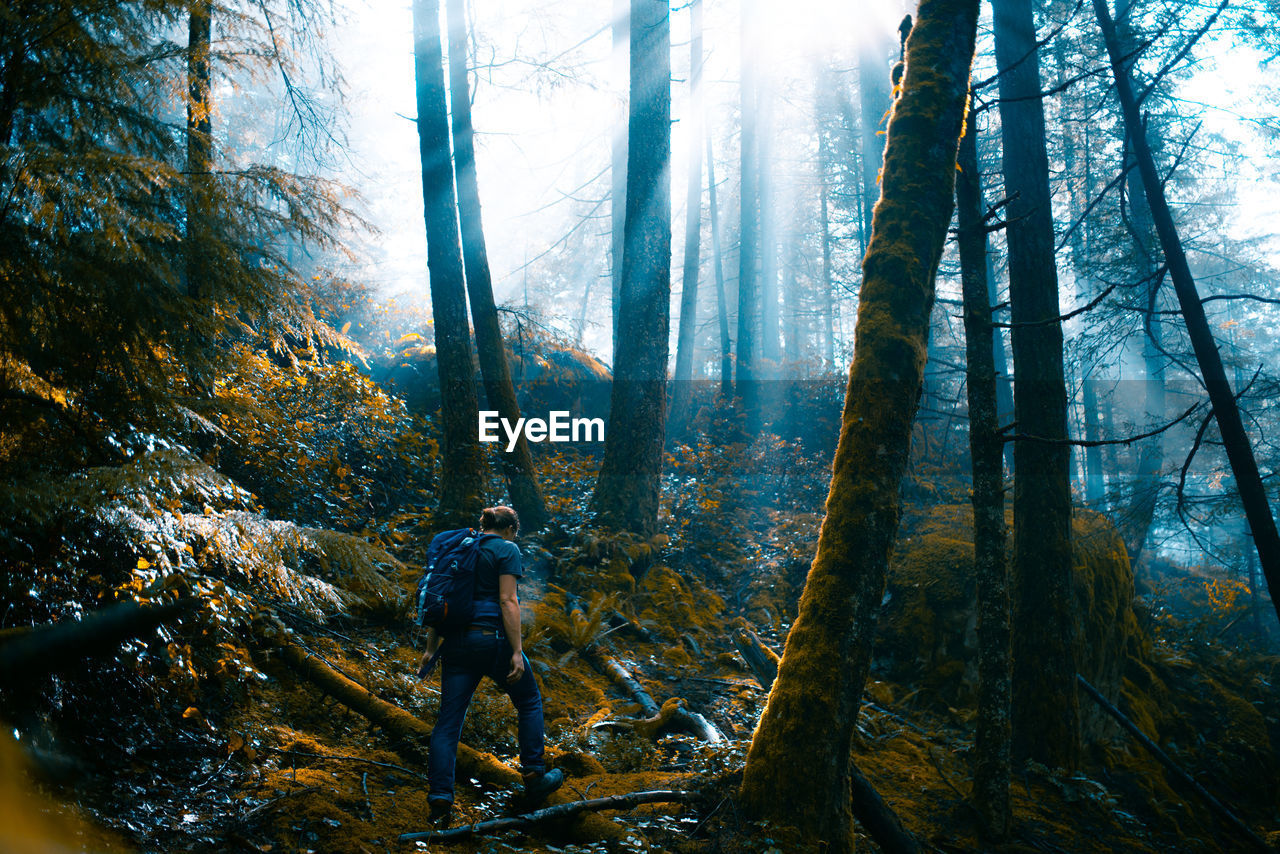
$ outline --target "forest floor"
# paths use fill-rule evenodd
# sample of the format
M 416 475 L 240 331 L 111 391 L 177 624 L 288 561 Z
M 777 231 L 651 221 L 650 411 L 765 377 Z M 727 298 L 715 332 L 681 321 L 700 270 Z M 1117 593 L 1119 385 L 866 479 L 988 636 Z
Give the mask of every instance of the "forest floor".
M 733 638 L 745 625 L 778 653 L 803 583 L 821 517 L 769 508 L 748 490 L 777 495 L 776 506 L 813 506 L 814 496 L 790 500 L 783 489 L 821 489 L 823 464 L 778 466 L 774 475 L 730 478 L 741 462 L 709 447 L 672 455 L 667 534 L 647 540 L 592 532 L 562 508 L 586 503 L 559 498 L 557 524 L 541 537 L 525 538 L 525 648 L 543 690 L 549 761 L 569 775 L 560 797 L 573 800 L 655 789 L 695 792 L 691 799 L 601 813 L 608 825 L 573 820 L 457 841 L 401 842 L 400 835 L 428 831 L 423 737 L 437 717 L 439 680 L 415 677 L 422 638 L 404 614 L 426 538 L 395 531 L 382 540 L 404 563 L 361 538 L 267 520 L 248 494 L 202 464 L 159 455 L 50 488 L 40 483 L 25 500 L 54 557 L 31 563 L 30 591 L 53 603 L 87 595 L 196 597 L 200 611 L 148 641 L 128 643 L 70 670 L 0 694 L 9 728 L 0 739 L 0 849 L 121 851 L 502 852 L 790 852 L 789 829 L 752 823 L 736 809 L 736 782 L 767 695 Z M 963 507 L 913 495 L 898 548 L 881 619 L 881 638 L 859 723 L 855 763 L 928 850 L 947 852 L 1256 851 L 1116 726 L 1102 727 L 1077 774 L 1019 764 L 1013 778 L 1014 833 L 999 845 L 981 839 L 969 801 L 973 737 L 970 563 Z M 1079 522 L 1091 598 L 1084 629 L 1117 704 L 1260 836 L 1280 844 L 1276 744 L 1280 744 L 1280 659 L 1241 639 L 1248 605 L 1234 589 L 1176 566 L 1145 582 L 1135 606 L 1132 577 L 1110 522 L 1082 511 Z M 486 681 L 470 707 L 462 742 L 480 752 L 460 775 L 455 826 L 528 810 L 517 793 L 515 717 L 507 697 Z M 636 697 L 602 672 L 609 657 L 631 673 L 658 707 L 676 697 L 717 731 L 649 723 Z M 591 480 L 563 460 L 554 469 L 580 490 Z M 105 580 L 83 566 L 126 567 Z M 87 513 L 64 495 L 93 497 Z M 58 560 L 76 569 L 60 582 Z
M 454 842 L 398 843 L 398 835 L 429 830 L 423 767 L 395 749 L 395 741 L 360 715 L 318 691 L 268 651 L 254 655 L 263 673 L 244 697 L 216 715 L 193 710 L 130 766 L 92 775 L 77 789 L 77 798 L 100 823 L 114 828 L 142 850 L 371 852 L 403 850 L 590 852 L 608 847 L 578 838 L 563 825 Z M 590 665 L 581 653 L 552 642 L 543 611 L 537 609 L 528 650 L 544 694 L 550 761 L 568 773 L 567 791 L 582 799 L 652 789 L 708 789 L 694 805 L 654 804 L 608 815 L 632 834 L 613 851 L 786 851 L 785 834 L 745 822 L 735 811 L 733 786 L 766 694 L 732 650 L 730 613 L 715 615 L 700 626 L 705 648 L 690 637 L 678 647 L 595 625 L 656 701 L 678 696 L 714 723 L 727 739 L 716 746 L 684 733 L 643 736 L 627 723 L 643 717 L 640 706 Z M 1244 851 L 1246 847 L 1135 745 L 1122 737 L 1093 751 L 1089 766 L 1072 776 L 1030 764 L 1016 773 L 1012 792 L 1017 825 L 1013 839 L 998 846 L 981 841 L 968 802 L 972 711 L 929 709 L 913 685 L 873 680 L 859 721 L 858 765 L 911 831 L 937 851 Z M 421 683 L 414 674 L 420 654 L 408 629 L 347 619 L 320 623 L 286 616 L 292 640 L 333 669 L 429 723 L 438 704 L 438 678 Z M 486 680 L 471 706 L 463 741 L 515 766 L 514 715 L 504 695 Z M 461 782 L 455 826 L 521 810 L 516 791 Z M 863 850 L 879 850 L 866 837 Z

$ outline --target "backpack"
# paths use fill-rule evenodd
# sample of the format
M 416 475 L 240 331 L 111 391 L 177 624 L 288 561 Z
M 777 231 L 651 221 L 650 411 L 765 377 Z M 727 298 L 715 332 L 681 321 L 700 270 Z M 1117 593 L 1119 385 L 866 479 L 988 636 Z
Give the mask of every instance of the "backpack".
M 433 538 L 428 548 L 425 573 L 418 582 L 415 621 L 417 625 L 441 631 L 464 627 L 470 623 L 474 615 L 475 571 L 482 541 L 497 535 L 480 533 L 468 528 L 446 531 Z

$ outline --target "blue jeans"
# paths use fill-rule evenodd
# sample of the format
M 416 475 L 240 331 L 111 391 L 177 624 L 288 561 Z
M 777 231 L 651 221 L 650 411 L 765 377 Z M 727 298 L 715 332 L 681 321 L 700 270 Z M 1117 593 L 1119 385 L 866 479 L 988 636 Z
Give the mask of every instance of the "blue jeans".
M 470 631 L 444 638 L 441 653 L 441 703 L 436 725 L 431 734 L 428 761 L 429 799 L 453 801 L 457 749 L 466 712 L 471 699 L 482 678 L 488 676 L 509 695 L 517 712 L 520 761 L 524 773 L 544 771 L 544 725 L 540 693 L 526 656 L 522 677 L 515 683 L 508 683 L 512 650 L 502 631 Z

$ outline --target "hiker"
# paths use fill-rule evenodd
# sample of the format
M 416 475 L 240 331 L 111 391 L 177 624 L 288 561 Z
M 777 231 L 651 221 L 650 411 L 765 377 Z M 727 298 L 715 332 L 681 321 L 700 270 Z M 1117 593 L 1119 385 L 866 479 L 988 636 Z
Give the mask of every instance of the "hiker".
M 435 827 L 447 827 L 451 818 L 457 750 L 466 710 L 482 678 L 487 675 L 511 697 L 517 713 L 521 768 L 526 796 L 536 802 L 560 787 L 565 777 L 561 769 L 546 770 L 544 760 L 544 720 L 540 693 L 526 656 L 522 653 L 520 608 L 517 596 L 517 581 L 522 575 L 522 557 L 514 541 L 519 529 L 518 515 L 511 507 L 499 506 L 484 509 L 480 521 L 481 534 L 474 578 L 474 614 L 469 625 L 440 635 L 430 630 L 420 672 L 427 673 L 438 651 L 441 664 L 441 691 L 439 715 L 429 745 L 428 772 L 430 819 Z

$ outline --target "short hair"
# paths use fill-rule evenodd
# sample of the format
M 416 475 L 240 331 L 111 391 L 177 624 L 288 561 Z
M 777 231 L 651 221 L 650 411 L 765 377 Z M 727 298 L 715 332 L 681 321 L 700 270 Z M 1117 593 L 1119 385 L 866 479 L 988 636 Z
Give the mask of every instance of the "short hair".
M 485 508 L 482 512 L 480 524 L 482 530 L 500 530 L 512 528 L 518 533 L 520 525 L 519 519 L 515 510 L 508 506 L 501 505 L 493 507 Z

